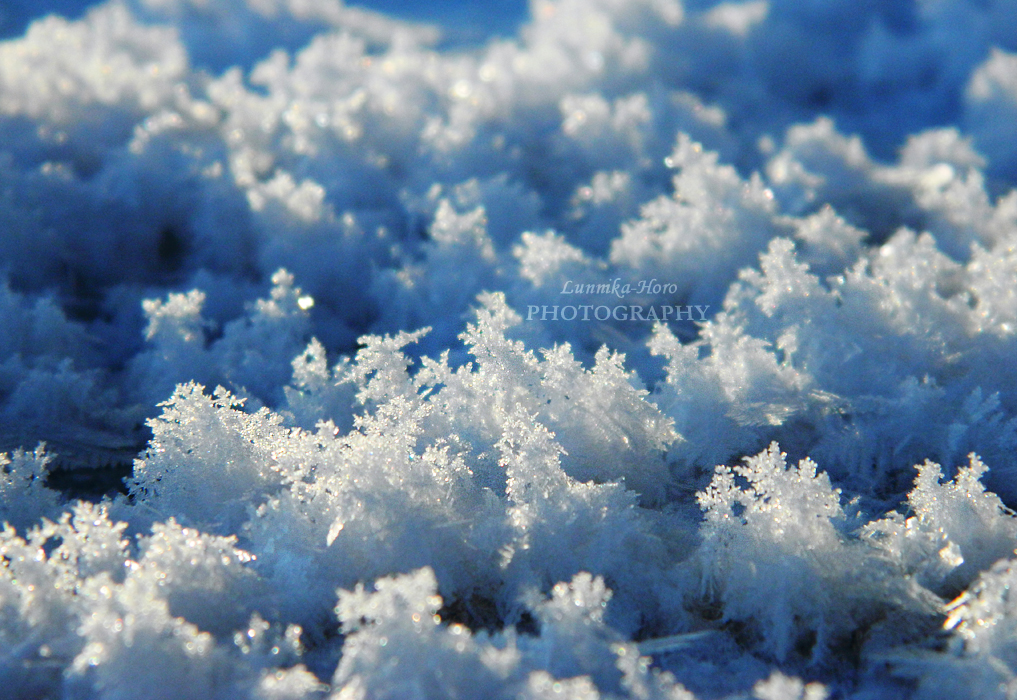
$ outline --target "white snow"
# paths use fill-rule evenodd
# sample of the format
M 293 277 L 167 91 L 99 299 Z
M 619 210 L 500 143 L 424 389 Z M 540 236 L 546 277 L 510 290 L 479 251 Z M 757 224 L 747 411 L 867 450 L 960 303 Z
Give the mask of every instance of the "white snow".
M 535 0 L 515 35 L 483 37 L 465 32 L 459 19 L 422 25 L 330 0 L 108 0 L 75 19 L 43 15 L 12 36 L 28 7 L 0 8 L 0 293 L 0 681 L 5 697 L 265 699 L 470 698 L 1006 698 L 1017 689 L 1017 615 L 1009 599 L 1017 538 L 1017 254 L 1017 9 L 1007 1 Z M 121 490 L 98 496 L 82 483 L 130 468 Z

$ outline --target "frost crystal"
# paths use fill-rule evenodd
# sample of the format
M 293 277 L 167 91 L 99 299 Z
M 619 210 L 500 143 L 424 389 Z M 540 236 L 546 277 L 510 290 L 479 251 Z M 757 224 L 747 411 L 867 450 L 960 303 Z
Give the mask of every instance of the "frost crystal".
M 473 698 L 693 699 L 1017 697 L 1017 617 L 1009 596 L 1017 563 L 1017 125 L 1017 3 L 1002 1 L 534 0 L 519 18 L 503 3 L 418 4 L 411 20 L 339 0 L 0 0 L 0 682 L 8 698 L 278 700 Z
M 851 553 L 832 522 L 843 517 L 838 493 L 830 488 L 828 477 L 816 474 L 816 465 L 807 459 L 788 470 L 775 442 L 764 452 L 733 468 L 719 467 L 708 489 L 697 497 L 706 514 L 702 549 L 704 594 L 720 600 L 726 617 L 733 619 L 758 618 L 766 645 L 780 658 L 786 658 L 801 634 L 809 630 L 818 632 L 817 642 L 822 646 L 828 633 L 825 617 L 833 613 L 834 601 L 826 598 L 831 587 L 821 579 L 837 573 L 829 568 L 836 563 L 842 573 L 852 568 Z M 737 486 L 736 476 L 748 481 L 748 490 Z

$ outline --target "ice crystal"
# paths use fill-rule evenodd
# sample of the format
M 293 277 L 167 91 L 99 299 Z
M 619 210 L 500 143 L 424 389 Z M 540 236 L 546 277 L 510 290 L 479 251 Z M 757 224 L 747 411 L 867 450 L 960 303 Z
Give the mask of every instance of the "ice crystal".
M 522 26 L 511 27 L 502 4 L 471 5 L 471 21 L 502 20 L 500 37 L 438 15 L 430 26 L 335 0 L 62 0 L 36 6 L 17 1 L 0 5 L 0 679 L 10 698 L 632 698 L 1011 697 L 1017 684 L 1012 605 L 1017 497 L 1017 13 L 1012 2 L 534 0 Z

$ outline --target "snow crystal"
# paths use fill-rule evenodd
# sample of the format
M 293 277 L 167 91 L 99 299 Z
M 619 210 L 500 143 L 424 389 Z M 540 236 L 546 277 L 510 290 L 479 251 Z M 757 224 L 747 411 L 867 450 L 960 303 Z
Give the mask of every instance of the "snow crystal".
M 1017 160 L 1017 10 L 1007 1 L 535 0 L 515 30 L 497 4 L 470 6 L 478 21 L 434 3 L 429 25 L 330 0 L 60 0 L 46 17 L 23 1 L 0 6 L 0 682 L 14 698 L 644 698 L 1012 697 L 1017 686 L 1017 618 L 1009 599 L 1017 564 Z

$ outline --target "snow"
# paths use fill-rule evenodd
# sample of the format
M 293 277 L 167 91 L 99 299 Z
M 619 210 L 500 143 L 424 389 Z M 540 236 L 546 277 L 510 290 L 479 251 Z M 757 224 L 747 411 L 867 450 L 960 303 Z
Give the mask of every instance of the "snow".
M 1017 10 L 1005 1 L 532 0 L 525 18 L 506 4 L 360 7 L 333 0 L 110 0 L 90 6 L 56 0 L 33 9 L 20 0 L 0 7 L 0 580 L 0 681 L 8 698 L 243 698 L 280 700 L 396 698 L 1005 698 L 1017 689 L 1017 616 L 1009 598 L 1017 564 L 1017 138 Z

